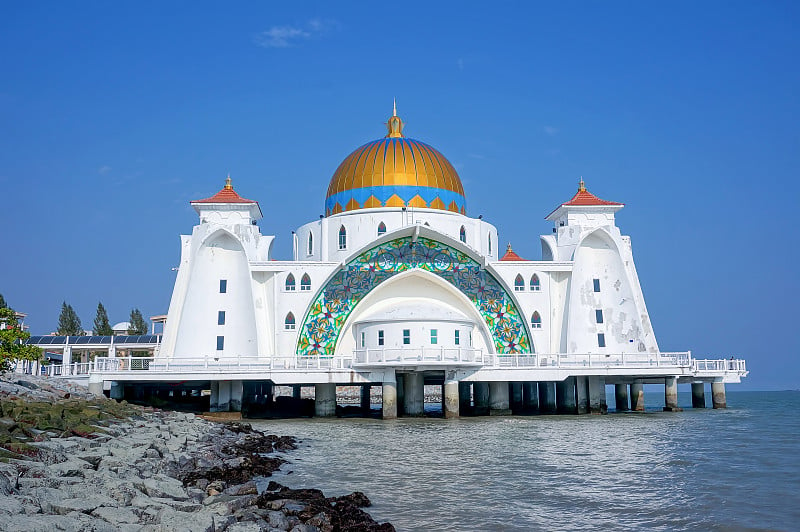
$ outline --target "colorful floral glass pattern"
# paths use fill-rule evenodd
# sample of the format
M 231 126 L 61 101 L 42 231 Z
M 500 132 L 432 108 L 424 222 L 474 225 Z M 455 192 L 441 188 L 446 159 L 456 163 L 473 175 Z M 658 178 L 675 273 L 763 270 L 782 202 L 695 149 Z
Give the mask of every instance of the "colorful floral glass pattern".
M 297 354 L 304 356 L 333 356 L 340 331 L 351 312 L 362 299 L 377 285 L 399 273 L 414 269 L 421 269 L 439 276 L 454 285 L 471 300 L 485 321 L 492 334 L 496 351 L 501 354 L 532 353 L 532 347 L 524 322 L 514 302 L 495 278 L 470 257 L 435 240 L 420 238 L 413 244 L 409 236 L 382 244 L 363 253 L 351 261 L 340 270 L 317 296 L 305 318 L 298 341 Z

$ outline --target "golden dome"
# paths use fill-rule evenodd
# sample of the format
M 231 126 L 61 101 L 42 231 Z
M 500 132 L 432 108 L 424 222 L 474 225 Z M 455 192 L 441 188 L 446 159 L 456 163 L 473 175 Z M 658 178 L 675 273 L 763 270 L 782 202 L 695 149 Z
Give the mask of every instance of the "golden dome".
M 385 138 L 372 141 L 355 150 L 339 165 L 329 184 L 325 207 L 326 215 L 366 208 L 383 207 L 417 207 L 447 210 L 465 214 L 465 199 L 461 180 L 452 165 L 439 151 L 424 143 L 401 135 L 404 124 L 395 111 L 387 123 L 388 134 Z

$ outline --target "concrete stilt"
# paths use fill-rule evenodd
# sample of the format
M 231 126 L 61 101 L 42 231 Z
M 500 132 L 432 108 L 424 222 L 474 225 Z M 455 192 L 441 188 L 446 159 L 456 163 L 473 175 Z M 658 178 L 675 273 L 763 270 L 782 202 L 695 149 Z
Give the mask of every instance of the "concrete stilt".
M 589 411 L 588 378 L 580 376 L 576 378 L 576 409 L 578 414 L 587 414 Z
M 640 379 L 636 379 L 630 386 L 630 390 L 631 410 L 641 412 L 645 410 L 644 394 L 643 381 Z
M 319 383 L 315 385 L 315 416 L 320 417 L 331 417 L 335 416 L 336 410 L 336 383 Z
M 557 411 L 561 414 L 577 414 L 576 389 L 576 377 L 569 377 L 561 382 L 556 383 L 557 401 Z
M 678 405 L 678 390 L 677 377 L 665 377 L 665 405 L 663 409 L 665 411 L 669 411 L 678 412 L 683 410 Z
M 293 399 L 296 401 L 301 399 L 302 395 L 302 386 L 297 384 L 292 386 L 293 390 Z
M 473 388 L 474 410 L 475 415 L 489 415 L 489 382 L 473 382 Z
M 706 407 L 704 391 L 704 382 L 695 382 L 691 384 L 692 398 L 692 408 L 704 408 Z
M 721 382 L 711 382 L 712 401 L 712 405 L 714 409 L 721 409 L 727 407 L 726 398 L 725 383 Z
M 368 413 L 371 408 L 371 385 L 365 385 L 361 387 L 361 399 L 360 404 L 362 411 Z
M 615 407 L 617 412 L 623 412 L 629 410 L 628 398 L 628 386 L 625 384 L 615 384 Z
M 88 387 L 89 393 L 98 396 L 103 395 L 103 381 L 99 382 L 89 382 Z
M 231 390 L 230 381 L 211 381 L 211 388 L 210 411 L 213 412 L 226 412 L 230 411 L 230 394 Z
M 398 414 L 398 386 L 394 371 L 387 371 L 382 382 L 382 419 L 396 419 Z
M 424 415 L 424 378 L 422 373 L 406 373 L 404 376 L 404 416 L 420 416 Z
M 229 411 L 236 412 L 241 412 L 242 408 L 243 396 L 244 392 L 243 387 L 243 381 L 239 380 L 230 381 L 230 388 Z
M 446 379 L 443 388 L 443 409 L 444 417 L 448 419 L 458 418 L 460 413 L 459 408 L 459 382 L 454 379 Z
M 509 385 L 510 407 L 513 413 L 519 413 L 523 410 L 522 405 L 523 401 L 522 382 L 510 382 Z
M 535 382 L 522 382 L 523 402 L 523 411 L 526 413 L 533 413 L 538 411 L 539 405 L 538 384 Z
M 396 391 L 396 416 L 400 416 L 404 415 L 405 391 L 405 375 L 395 373 Z
M 490 415 L 510 415 L 511 411 L 509 407 L 509 385 L 508 381 L 494 381 L 489 383 L 489 411 Z
M 588 376 L 589 392 L 589 399 L 590 413 L 595 414 L 607 414 L 607 406 L 605 388 L 605 378 L 598 376 Z
M 117 400 L 122 400 L 124 397 L 124 384 L 114 381 L 111 385 L 110 394 L 110 398 Z
M 465 415 L 471 412 L 471 383 L 467 382 L 459 382 L 459 409 L 460 415 Z
M 556 396 L 556 389 L 555 382 L 546 381 L 546 382 L 538 382 L 539 394 L 539 411 L 543 414 L 555 414 L 557 411 Z

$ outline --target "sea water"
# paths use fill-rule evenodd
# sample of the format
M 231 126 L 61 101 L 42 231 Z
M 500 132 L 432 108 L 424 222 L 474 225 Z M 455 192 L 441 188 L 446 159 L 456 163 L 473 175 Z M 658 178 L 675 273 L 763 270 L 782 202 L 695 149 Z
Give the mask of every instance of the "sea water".
M 743 530 L 800 530 L 800 392 L 729 392 L 727 410 L 691 409 L 691 395 L 679 394 L 683 412 L 658 412 L 662 397 L 647 391 L 648 412 L 576 416 L 482 417 L 451 420 L 428 418 L 387 421 L 355 418 L 259 421 L 254 424 L 269 432 L 292 435 L 301 440 L 300 450 L 286 454 L 289 462 L 274 479 L 291 487 L 317 487 L 331 497 L 358 490 L 365 492 L 374 504 L 368 511 L 378 521 L 390 521 L 400 530 L 574 530 L 578 529 Z

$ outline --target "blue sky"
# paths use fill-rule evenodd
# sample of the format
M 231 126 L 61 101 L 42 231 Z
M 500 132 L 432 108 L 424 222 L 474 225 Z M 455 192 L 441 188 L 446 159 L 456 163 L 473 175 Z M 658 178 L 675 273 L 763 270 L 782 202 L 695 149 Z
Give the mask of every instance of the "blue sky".
M 306 3 L 90 2 L 4 2 L 0 4 L 0 219 L 4 232 L 0 258 L 0 292 L 13 307 L 30 315 L 27 322 L 36 334 L 54 331 L 62 300 L 72 304 L 88 329 L 101 300 L 114 322 L 126 320 L 133 306 L 148 316 L 167 311 L 179 255 L 179 234 L 189 233 L 197 218 L 187 202 L 215 194 L 229 171 L 240 194 L 259 201 L 265 214 L 260 230 L 277 235 L 276 256 L 290 258 L 290 231 L 322 213 L 328 181 L 341 160 L 359 145 L 381 136 L 395 96 L 409 136 L 436 146 L 455 165 L 465 186 L 468 215 L 484 215 L 523 258 L 540 259 L 539 235 L 551 230 L 542 217 L 574 194 L 580 175 L 600 198 L 627 203 L 617 222 L 629 234 L 652 321 L 662 350 L 692 350 L 696 356 L 744 356 L 753 373 L 739 389 L 800 388 L 800 350 L 795 315 L 798 296 L 799 117 L 798 6 L 790 2 L 501 2 Z

